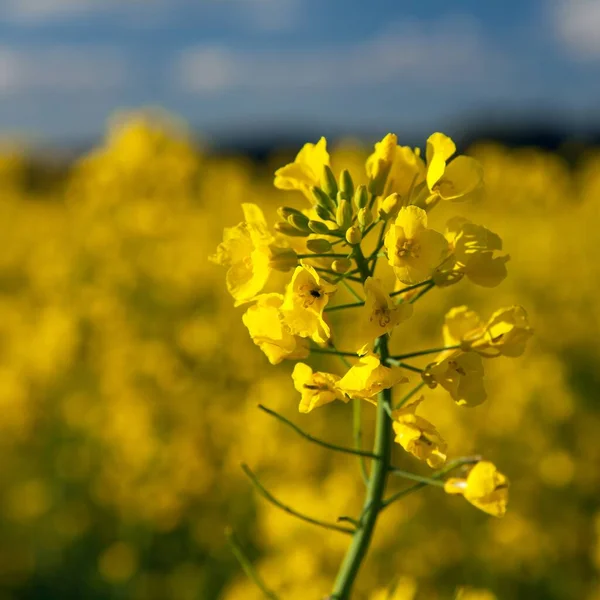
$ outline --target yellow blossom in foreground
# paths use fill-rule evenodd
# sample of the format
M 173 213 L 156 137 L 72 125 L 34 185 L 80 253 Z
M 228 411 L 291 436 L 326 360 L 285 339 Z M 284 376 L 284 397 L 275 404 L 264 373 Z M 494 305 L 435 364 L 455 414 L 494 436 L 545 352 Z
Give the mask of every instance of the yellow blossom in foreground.
M 453 399 L 458 405 L 475 406 L 484 402 L 487 396 L 483 383 L 484 371 L 481 357 L 476 352 L 465 352 L 457 351 L 428 366 L 423 376 L 429 385 L 433 387 L 438 384 L 448 391 Z
M 228 268 L 226 276 L 226 284 L 228 290 L 234 298 L 236 306 L 250 301 L 262 290 L 268 279 L 271 269 L 270 263 L 271 257 L 271 251 L 269 246 L 274 240 L 268 230 L 266 221 L 261 210 L 257 205 L 250 203 L 242 203 L 245 220 L 234 227 L 225 228 L 223 242 L 219 245 L 215 254 L 209 257 L 211 261 Z
M 284 359 L 299 359 L 306 358 L 309 353 L 308 341 L 292 334 L 283 322 L 283 318 L 280 309 L 283 302 L 283 295 L 272 293 L 260 295 L 256 298 L 257 302 L 247 310 L 242 317 L 242 321 L 248 329 L 253 341 L 265 354 L 271 364 L 278 364 Z
M 402 370 L 396 367 L 389 368 L 381 365 L 379 357 L 375 354 L 369 353 L 360 358 L 359 362 L 349 370 L 339 382 L 337 386 L 339 390 L 352 397 L 360 398 L 368 400 L 384 389 L 388 389 L 399 383 L 405 383 L 409 380 L 401 374 Z
M 483 171 L 480 163 L 473 158 L 461 155 L 448 162 L 457 149 L 454 143 L 448 136 L 441 133 L 434 133 L 428 138 L 426 148 L 427 170 L 426 180 L 429 191 L 444 200 L 467 200 L 476 198 L 481 193 L 483 186 Z
M 444 341 L 447 346 L 456 345 L 460 343 L 465 347 L 481 353 L 485 357 L 503 356 L 514 357 L 522 355 L 528 340 L 534 333 L 529 325 L 526 310 L 522 307 L 517 305 L 496 310 L 485 325 L 477 314 L 465 306 L 455 307 L 446 314 L 443 330 Z
M 323 318 L 323 311 L 329 300 L 329 295 L 335 292 L 336 286 L 326 281 L 309 265 L 302 264 L 295 269 L 290 283 L 287 288 L 284 301 L 281 309 L 283 316 L 284 322 L 292 334 L 302 337 L 310 337 L 317 343 L 324 343 L 330 338 L 330 328 Z
M 390 227 L 385 237 L 385 245 L 389 262 L 399 280 L 405 284 L 417 283 L 426 279 L 430 276 L 435 268 L 439 266 L 447 253 L 448 243 L 442 234 L 427 228 L 427 213 L 422 209 L 415 206 L 409 206 L 401 209 L 394 223 Z
M 347 402 L 347 398 L 335 387 L 340 378 L 339 376 L 333 374 L 321 372 L 313 372 L 309 366 L 303 363 L 297 363 L 294 368 L 292 376 L 296 390 L 301 393 L 301 399 L 298 410 L 302 413 L 309 413 L 315 408 L 334 401 L 337 399 Z
M 486 287 L 496 287 L 507 275 L 506 263 L 511 259 L 508 255 L 495 255 L 495 253 L 502 250 L 502 240 L 498 235 L 482 226 L 474 224 L 462 217 L 456 217 L 448 221 L 446 229 L 446 237 L 450 244 L 454 256 L 453 270 L 470 279 L 473 283 Z
M 316 144 L 310 143 L 305 144 L 296 157 L 294 162 L 286 165 L 278 169 L 275 173 L 274 186 L 283 190 L 296 190 L 300 191 L 313 203 L 311 188 L 320 184 L 320 180 L 323 167 L 330 164 L 330 159 L 327 149 L 327 143 L 325 138 L 322 136 Z
M 408 452 L 420 460 L 424 460 L 431 468 L 439 468 L 446 460 L 446 453 L 447 445 L 435 427 L 428 421 L 422 417 L 416 415 L 416 409 L 423 400 L 423 395 L 408 404 L 392 413 L 394 431 L 396 435 L 395 440 Z
M 509 485 L 506 476 L 499 472 L 491 462 L 485 461 L 479 461 L 471 470 L 466 478 L 449 478 L 445 483 L 444 490 L 449 494 L 461 494 L 468 501 L 479 509 L 493 516 L 500 517 L 504 516 L 508 499 L 508 489 Z
M 365 297 L 365 305 L 360 311 L 356 324 L 358 330 L 356 346 L 359 353 L 363 353 L 374 339 L 389 332 L 400 323 L 411 317 L 413 312 L 413 304 L 402 304 L 396 305 L 391 297 L 384 290 L 380 280 L 369 277 L 364 283 Z

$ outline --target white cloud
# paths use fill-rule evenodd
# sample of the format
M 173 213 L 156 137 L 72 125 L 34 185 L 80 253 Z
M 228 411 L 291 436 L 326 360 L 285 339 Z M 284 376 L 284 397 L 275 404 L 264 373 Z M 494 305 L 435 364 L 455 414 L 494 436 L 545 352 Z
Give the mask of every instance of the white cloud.
M 236 51 L 222 47 L 201 45 L 183 50 L 175 70 L 180 85 L 185 91 L 201 94 L 216 93 L 232 89 L 249 88 L 267 91 L 338 88 L 380 84 L 400 80 L 429 83 L 433 86 L 479 79 L 484 68 L 484 39 L 480 33 L 478 23 L 470 19 L 457 17 L 431 26 L 415 21 L 399 23 L 374 39 L 354 45 L 313 49 L 303 51 L 281 52 Z
M 97 92 L 117 88 L 127 81 L 127 67 L 123 55 L 114 48 L 68 46 L 31 49 L 4 47 L 0 46 L 0 95 L 19 94 L 29 92 Z
M 600 59 L 600 0 L 548 0 L 550 9 L 550 17 L 555 36 L 573 57 L 583 60 L 595 60 Z

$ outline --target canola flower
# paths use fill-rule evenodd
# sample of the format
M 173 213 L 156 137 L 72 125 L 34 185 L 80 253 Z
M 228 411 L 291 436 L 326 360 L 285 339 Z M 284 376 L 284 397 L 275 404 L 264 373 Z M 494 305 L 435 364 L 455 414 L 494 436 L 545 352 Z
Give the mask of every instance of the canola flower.
M 424 161 L 419 150 L 398 146 L 397 135 L 387 134 L 375 147 L 365 164 L 366 184 L 356 185 L 347 168 L 334 175 L 324 137 L 315 144 L 305 144 L 293 162 L 275 171 L 275 186 L 282 190 L 301 192 L 308 203 L 303 211 L 285 205 L 277 211 L 283 219 L 270 232 L 259 206 L 243 204 L 245 222 L 227 230 L 213 260 L 227 268 L 227 288 L 237 304 L 252 303 L 242 318 L 252 338 L 272 364 L 322 355 L 339 356 L 341 371 L 334 373 L 316 371 L 306 362 L 297 362 L 292 372 L 293 385 L 300 395 L 299 412 L 306 413 L 337 400 L 354 405 L 354 448 L 341 447 L 313 437 L 268 407 L 264 409 L 310 440 L 331 449 L 359 457 L 366 487 L 362 511 L 354 517 L 341 515 L 337 523 L 328 523 L 297 511 L 269 492 L 246 465 L 244 470 L 261 495 L 280 508 L 311 524 L 346 534 L 352 538 L 329 595 L 329 600 L 349 600 L 380 515 L 386 507 L 425 484 L 437 487 L 451 494 L 460 494 L 475 507 L 495 517 L 504 516 L 508 499 L 508 480 L 490 461 L 457 457 L 446 463 L 450 449 L 433 423 L 415 414 L 425 397 L 414 398 L 424 386 L 444 388 L 458 406 L 475 406 L 485 401 L 484 360 L 501 356 L 519 356 L 531 332 L 525 311 L 520 306 L 498 310 L 485 325 L 466 307 L 455 308 L 445 317 L 444 347 L 393 354 L 389 342 L 402 337 L 422 297 L 433 290 L 457 284 L 463 277 L 482 287 L 495 287 L 506 277 L 508 256 L 499 254 L 503 243 L 497 234 L 460 216 L 450 219 L 444 233 L 433 228 L 434 209 L 442 201 L 468 201 L 479 197 L 483 188 L 483 168 L 473 157 L 457 156 L 454 142 L 442 133 L 434 133 L 427 141 Z M 396 469 L 391 460 L 394 441 L 410 455 L 438 471 L 429 476 Z M 359 441 L 361 403 L 374 404 L 376 427 L 373 452 L 366 452 Z M 274 258 L 285 252 L 284 269 L 292 269 L 289 281 L 276 291 L 263 294 Z M 417 482 L 416 486 L 389 496 L 386 492 L 390 474 Z M 275 595 L 242 557 L 245 568 L 268 598 Z M 438 353 L 437 360 L 422 369 L 406 360 Z M 466 477 L 445 477 L 452 471 L 472 465 Z M 357 300 L 342 304 L 338 299 L 343 288 Z M 338 348 L 338 337 L 352 339 L 349 348 Z M 332 321 L 341 311 L 355 314 L 350 319 Z M 272 249 L 277 238 L 279 251 Z

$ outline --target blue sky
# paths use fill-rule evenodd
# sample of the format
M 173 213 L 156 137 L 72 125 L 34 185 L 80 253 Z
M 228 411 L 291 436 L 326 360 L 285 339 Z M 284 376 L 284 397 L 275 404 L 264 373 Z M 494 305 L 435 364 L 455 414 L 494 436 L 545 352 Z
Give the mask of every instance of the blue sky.
M 261 133 L 283 133 L 304 130 L 334 135 L 367 131 L 375 134 L 389 130 L 423 133 L 432 130 L 454 131 L 467 121 L 509 117 L 552 118 L 557 124 L 580 130 L 600 124 L 600 0 L 470 0 L 459 2 L 440 0 L 175 0 L 0 0 L 0 134 L 20 136 L 30 140 L 77 141 L 99 136 L 113 110 L 160 105 L 185 119 L 210 140 L 248 138 Z

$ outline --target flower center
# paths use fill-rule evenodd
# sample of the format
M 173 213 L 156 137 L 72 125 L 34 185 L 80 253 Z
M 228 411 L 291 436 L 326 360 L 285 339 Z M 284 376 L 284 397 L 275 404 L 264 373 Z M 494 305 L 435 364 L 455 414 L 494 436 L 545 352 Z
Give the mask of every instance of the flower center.
M 457 373 L 462 376 L 466 376 L 467 374 L 465 370 L 456 362 L 456 361 L 452 360 L 448 362 L 448 364 L 449 368 Z
M 303 309 L 313 305 L 316 301 L 324 297 L 324 294 L 322 288 L 313 285 L 305 284 L 299 288 L 299 295 L 302 300 Z
M 407 239 L 402 244 L 397 247 L 396 254 L 399 258 L 411 257 L 412 258 L 419 258 L 420 250 L 420 245 L 416 240 L 412 239 Z
M 381 306 L 375 309 L 370 318 L 370 322 L 377 320 L 380 327 L 385 328 L 391 321 L 391 316 L 389 308 Z

